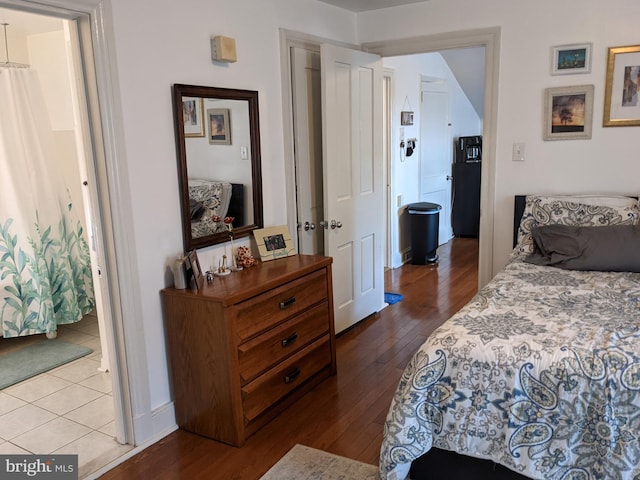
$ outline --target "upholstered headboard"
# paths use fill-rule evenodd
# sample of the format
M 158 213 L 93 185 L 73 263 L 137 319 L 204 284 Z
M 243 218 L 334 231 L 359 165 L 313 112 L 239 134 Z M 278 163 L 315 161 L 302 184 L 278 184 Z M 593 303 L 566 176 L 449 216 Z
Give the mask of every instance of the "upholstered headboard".
M 513 231 L 513 247 L 517 246 L 518 231 L 521 219 L 524 212 L 525 205 L 526 201 L 526 195 L 516 195 L 514 199 L 514 208 Z

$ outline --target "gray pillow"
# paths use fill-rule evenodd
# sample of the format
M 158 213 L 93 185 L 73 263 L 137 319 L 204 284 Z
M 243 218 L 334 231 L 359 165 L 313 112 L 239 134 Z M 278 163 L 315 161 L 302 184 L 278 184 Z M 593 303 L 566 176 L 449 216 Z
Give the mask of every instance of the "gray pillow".
M 617 271 L 640 272 L 640 225 L 582 226 L 555 225 L 532 227 L 532 236 L 534 240 L 535 248 L 534 252 L 525 258 L 526 262 L 538 265 L 553 266 L 570 270 Z

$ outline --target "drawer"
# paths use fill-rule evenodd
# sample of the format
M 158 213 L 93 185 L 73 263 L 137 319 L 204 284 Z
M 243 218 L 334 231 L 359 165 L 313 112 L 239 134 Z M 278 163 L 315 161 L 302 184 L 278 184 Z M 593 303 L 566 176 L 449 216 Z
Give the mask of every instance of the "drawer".
M 236 305 L 235 320 L 236 332 L 238 343 L 242 343 L 248 339 L 307 309 L 311 306 L 321 302 L 327 299 L 327 283 L 325 270 L 322 269 L 280 286 Z
M 238 348 L 238 354 L 241 384 L 244 385 L 285 358 L 321 336 L 329 332 L 329 320 L 328 303 L 325 302 L 304 312 L 257 337 L 242 344 Z
M 242 388 L 243 406 L 245 422 L 249 423 L 259 415 L 283 397 L 301 385 L 315 374 L 331 364 L 331 353 L 329 335 L 315 342 L 256 379 Z

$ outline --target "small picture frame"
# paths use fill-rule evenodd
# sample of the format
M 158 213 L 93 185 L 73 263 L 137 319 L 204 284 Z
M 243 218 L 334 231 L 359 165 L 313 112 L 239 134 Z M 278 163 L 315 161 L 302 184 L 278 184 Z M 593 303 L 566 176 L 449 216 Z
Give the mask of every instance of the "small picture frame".
M 593 84 L 567 87 L 549 88 L 545 89 L 544 112 L 544 130 L 543 137 L 544 141 L 553 140 L 584 139 L 590 139 L 592 135 L 593 101 L 594 91 Z
M 581 44 L 571 44 L 552 47 L 551 62 L 551 75 L 581 74 L 590 73 L 591 69 L 591 59 L 592 43 L 583 43 Z
M 401 114 L 401 125 L 405 126 L 408 125 L 413 125 L 414 123 L 414 112 L 412 111 L 402 111 Z
M 230 116 L 229 109 L 207 109 L 207 119 L 209 127 L 209 143 L 213 145 L 231 145 L 231 137 Z
M 183 122 L 184 130 L 184 135 L 186 138 L 193 137 L 204 137 L 205 135 L 203 108 L 203 99 L 195 97 L 182 97 Z
M 624 126 L 640 126 L 640 69 L 640 45 L 633 46 L 615 47 L 608 48 L 608 56 L 605 91 L 605 99 L 603 121 L 603 127 Z
M 196 250 L 192 250 L 186 255 L 184 260 L 186 276 L 191 288 L 195 290 L 199 290 L 202 288 L 204 281 L 204 276 L 200 267 L 200 266 Z
M 254 230 L 253 233 L 260 255 L 262 261 L 268 261 L 297 254 L 294 246 L 287 225 L 277 226 Z

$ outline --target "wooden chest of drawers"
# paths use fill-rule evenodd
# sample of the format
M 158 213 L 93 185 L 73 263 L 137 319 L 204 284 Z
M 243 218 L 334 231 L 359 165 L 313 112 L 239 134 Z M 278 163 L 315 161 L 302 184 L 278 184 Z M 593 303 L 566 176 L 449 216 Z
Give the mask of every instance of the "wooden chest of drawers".
M 162 295 L 173 391 L 178 425 L 183 429 L 240 447 L 247 437 L 322 380 L 336 372 L 331 266 L 332 259 L 328 257 L 298 255 L 259 264 L 255 267 L 215 279 L 212 285 L 205 284 L 200 291 L 164 289 Z

